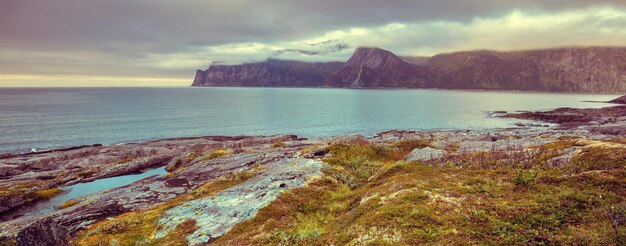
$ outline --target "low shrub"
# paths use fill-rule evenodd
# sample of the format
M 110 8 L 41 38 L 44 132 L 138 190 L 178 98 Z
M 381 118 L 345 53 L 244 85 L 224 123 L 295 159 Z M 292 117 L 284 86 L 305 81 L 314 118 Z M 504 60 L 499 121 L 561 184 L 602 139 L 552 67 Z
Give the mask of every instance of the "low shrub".
M 521 187 L 527 187 L 535 183 L 537 178 L 537 172 L 534 170 L 521 170 L 521 169 L 516 171 L 516 174 L 513 180 L 513 182 L 516 186 Z

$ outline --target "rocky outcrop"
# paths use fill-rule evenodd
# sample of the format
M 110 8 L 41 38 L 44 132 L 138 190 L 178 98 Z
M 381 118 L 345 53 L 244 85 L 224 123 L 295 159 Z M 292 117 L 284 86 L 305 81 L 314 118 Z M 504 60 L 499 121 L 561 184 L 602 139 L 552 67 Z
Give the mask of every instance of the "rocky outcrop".
M 559 124 L 559 129 L 583 129 L 596 134 L 620 136 L 626 135 L 626 106 L 616 106 L 612 107 L 583 109 L 573 108 L 561 108 L 550 111 L 540 112 L 527 112 L 512 114 L 507 114 L 502 117 L 541 121 Z
M 184 221 L 194 219 L 199 228 L 193 233 L 187 237 L 190 245 L 200 245 L 215 239 L 226 233 L 235 225 L 256 215 L 257 211 L 277 198 L 283 191 L 302 186 L 310 177 L 321 175 L 322 162 L 318 160 L 312 160 L 301 158 L 286 158 L 266 165 L 265 169 L 255 177 L 242 184 L 223 191 L 214 196 L 191 201 L 170 209 L 165 212 L 159 220 L 157 228 L 162 228 L 155 234 L 155 238 L 163 237 L 169 231 Z M 205 216 L 196 216 L 201 213 Z
M 408 156 L 407 155 L 406 160 L 411 161 L 426 161 L 443 157 L 446 153 L 446 151 L 445 150 L 435 149 L 430 147 L 427 147 L 423 148 L 416 148 L 410 152 Z
M 47 195 L 47 191 L 53 188 L 88 182 L 104 178 L 136 173 L 149 169 L 166 165 L 173 159 L 191 153 L 195 156 L 203 157 L 187 165 L 193 165 L 207 156 L 199 154 L 220 148 L 240 149 L 252 146 L 270 145 L 274 143 L 296 139 L 295 135 L 278 135 L 280 136 L 256 137 L 239 136 L 235 137 L 224 137 L 220 136 L 189 138 L 166 139 L 147 142 L 108 146 L 91 146 L 54 151 L 8 156 L 0 159 L 1 164 L 12 167 L 14 171 L 1 176 L 0 191 L 0 222 L 18 217 L 27 212 L 21 209 L 26 208 L 33 203 L 50 198 L 54 193 Z M 114 204 L 108 203 L 114 201 L 104 193 L 103 198 L 103 203 L 95 203 L 102 208 L 121 205 L 120 212 L 134 207 L 118 201 Z M 76 218 L 99 218 L 106 215 L 96 211 L 80 211 L 90 215 L 72 216 Z M 195 177 L 187 179 L 186 183 L 190 183 L 197 178 L 205 178 L 209 176 L 201 176 L 202 172 L 189 173 Z M 160 187 L 164 198 L 180 193 L 172 192 L 166 188 Z M 152 200 L 158 200 L 160 196 L 154 196 Z M 259 159 L 263 156 L 258 154 L 255 158 Z M 127 194 L 137 194 L 137 192 L 128 192 Z M 222 172 L 215 172 L 211 175 L 216 175 Z M 127 201 L 134 201 L 130 197 Z
M 32 224 L 18 234 L 16 242 L 16 246 L 60 246 L 69 245 L 71 238 L 69 233 L 66 228 L 53 221 L 52 219 L 46 219 Z
M 614 99 L 610 101 L 609 102 L 609 103 L 622 104 L 626 104 L 626 95 L 615 99 Z
M 321 162 L 299 157 L 299 150 L 319 142 L 308 142 L 293 135 L 278 135 L 274 136 L 204 137 L 156 140 L 150 142 L 108 146 L 91 147 L 80 149 L 13 156 L 4 160 L 18 167 L 25 165 L 34 159 L 43 160 L 52 158 L 61 161 L 52 163 L 58 167 L 64 167 L 69 163 L 84 163 L 85 166 L 77 166 L 65 172 L 54 173 L 58 177 L 42 182 L 38 178 L 26 179 L 24 175 L 17 175 L 4 179 L 2 185 L 17 186 L 25 181 L 33 184 L 51 186 L 84 181 L 79 179 L 58 183 L 68 177 L 75 177 L 68 173 L 82 173 L 86 167 L 99 169 L 103 171 L 90 174 L 98 179 L 110 175 L 110 165 L 127 166 L 123 168 L 114 168 L 120 172 L 132 171 L 134 166 L 142 166 L 144 153 L 159 155 L 160 151 L 169 150 L 170 158 L 154 165 L 162 166 L 175 159 L 186 159 L 185 164 L 172 170 L 168 175 L 148 177 L 127 185 L 102 191 L 85 196 L 72 199 L 73 205 L 44 213 L 34 213 L 15 218 L 10 217 L 0 224 L 0 241 L 14 239 L 22 234 L 35 235 L 27 229 L 33 227 L 35 232 L 53 233 L 45 230 L 56 230 L 55 224 L 61 225 L 71 235 L 93 223 L 131 211 L 143 210 L 191 192 L 209 182 L 219 180 L 239 173 L 260 170 L 256 177 L 235 189 L 228 190 L 228 197 L 238 197 L 246 201 L 246 205 L 231 209 L 242 212 L 237 215 L 244 219 L 254 215 L 256 211 L 276 197 L 282 191 L 300 186 L 310 177 L 319 174 L 322 166 Z M 106 155 L 110 158 L 118 157 L 126 160 L 112 163 L 98 161 L 98 155 Z M 53 219 L 53 223 L 45 226 L 32 226 L 34 222 Z M 232 220 L 225 220 L 224 225 L 218 225 L 221 231 L 230 228 Z M 228 154 L 217 156 L 213 154 L 216 150 L 229 149 Z M 198 220 L 199 228 L 205 228 L 202 220 Z M 258 196 L 248 196 L 254 191 Z M 77 154 L 76 151 L 89 154 Z M 135 156 L 141 161 L 134 161 Z M 274 143 L 282 143 L 278 147 Z M 25 169 L 32 173 L 32 169 Z
M 262 87 L 318 87 L 323 86 L 325 79 L 332 73 L 339 69 L 343 63 L 339 62 L 317 63 L 311 63 L 295 61 L 268 59 L 267 61 L 255 63 L 249 63 L 238 65 L 212 65 L 206 71 L 198 70 L 192 86 L 239 86 Z
M 192 86 L 287 86 L 300 87 L 304 86 L 319 87 L 364 88 L 433 88 L 544 91 L 613 93 L 626 91 L 626 48 L 610 47 L 568 48 L 507 52 L 485 51 L 475 51 L 441 54 L 430 57 L 399 57 L 388 51 L 378 48 L 359 47 L 346 63 L 309 63 L 290 61 L 269 60 L 264 62 L 230 66 L 226 65 L 214 65 L 205 71 L 198 70 Z

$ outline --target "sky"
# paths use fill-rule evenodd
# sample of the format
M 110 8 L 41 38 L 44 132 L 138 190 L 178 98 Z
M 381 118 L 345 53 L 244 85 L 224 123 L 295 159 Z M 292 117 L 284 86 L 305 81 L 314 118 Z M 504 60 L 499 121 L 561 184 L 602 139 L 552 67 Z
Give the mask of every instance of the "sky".
M 188 86 L 193 80 L 196 69 L 206 69 L 212 64 L 233 64 L 262 61 L 268 58 L 314 61 L 346 61 L 358 46 L 378 46 L 400 55 L 415 56 L 429 56 L 439 53 L 483 49 L 506 51 L 571 46 L 626 46 L 626 0 L 413 0 L 378 1 L 368 0 L 230 0 L 226 1 L 198 0 L 1 0 L 0 5 L 0 87 L 111 86 Z

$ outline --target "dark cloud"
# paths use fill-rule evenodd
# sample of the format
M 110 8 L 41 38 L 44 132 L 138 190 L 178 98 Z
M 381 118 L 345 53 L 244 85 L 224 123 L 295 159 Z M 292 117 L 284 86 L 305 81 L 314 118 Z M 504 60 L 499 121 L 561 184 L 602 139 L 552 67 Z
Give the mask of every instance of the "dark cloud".
M 0 9 L 0 41 L 3 47 L 13 46 L 18 48 L 71 50 L 78 49 L 91 50 L 95 49 L 132 55 L 137 55 L 146 52 L 170 52 L 184 50 L 194 46 L 223 44 L 241 42 L 272 42 L 305 37 L 331 30 L 355 26 L 365 27 L 381 25 L 392 22 L 410 22 L 428 20 L 445 20 L 466 21 L 477 16 L 489 16 L 513 9 L 529 9 L 537 11 L 572 9 L 595 5 L 625 6 L 626 2 L 614 0 L 595 1 L 571 0 L 546 0 L 512 1 L 490 0 L 477 1 L 457 0 L 386 1 L 356 0 L 338 1 L 334 0 L 300 1 L 287 0 L 267 1 L 246 0 L 218 1 L 113 0 L 101 1 L 67 0 L 52 1 L 48 0 L 4 0 Z
M 326 55 L 332 53 L 338 52 L 350 48 L 350 44 L 340 42 L 336 38 L 335 40 L 331 40 L 310 44 L 306 44 L 312 46 L 322 46 L 322 48 L 317 50 L 295 49 L 284 49 L 278 50 L 273 52 L 273 55 L 279 56 L 288 53 L 294 53 L 312 56 L 313 55 Z
M 406 0 L 384 1 L 362 0 L 301 0 L 241 0 L 219 1 L 181 0 L 115 0 L 97 1 L 75 0 L 3 0 L 0 6 L 0 73 L 80 73 L 84 74 L 103 73 L 129 74 L 138 71 L 147 74 L 174 74 L 178 77 L 186 67 L 182 65 L 166 68 L 152 64 L 155 56 L 164 59 L 188 59 L 177 54 L 197 54 L 189 66 L 224 58 L 203 57 L 206 47 L 245 43 L 271 44 L 309 39 L 331 31 L 353 28 L 374 28 L 393 23 L 414 23 L 444 21 L 460 23 L 468 23 L 477 18 L 486 18 L 503 15 L 517 9 L 535 13 L 546 13 L 607 6 L 622 9 L 626 8 L 626 0 L 537 0 L 515 1 L 489 0 L 474 1 L 462 0 Z M 344 40 L 332 39 L 305 43 L 300 47 L 281 47 L 266 50 L 265 55 L 296 55 L 319 56 L 339 53 L 347 48 L 357 46 L 368 41 L 348 43 Z M 456 37 L 456 34 L 443 33 L 438 37 L 420 37 L 397 40 L 398 44 L 414 42 L 435 47 L 442 43 L 461 42 L 457 40 L 445 40 L 441 37 Z M 618 26 L 624 23 L 616 19 L 611 25 Z

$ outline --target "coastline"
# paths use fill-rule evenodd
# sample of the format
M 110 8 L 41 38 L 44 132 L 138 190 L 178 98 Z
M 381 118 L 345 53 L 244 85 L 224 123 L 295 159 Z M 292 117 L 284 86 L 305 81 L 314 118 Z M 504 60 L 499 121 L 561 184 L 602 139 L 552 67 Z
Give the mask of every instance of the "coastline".
M 68 204 L 59 204 L 57 210 L 47 214 L 35 216 L 18 216 L 0 223 L 0 242 L 18 240 L 21 234 L 32 233 L 31 227 L 62 227 L 66 237 L 83 240 L 88 232 L 104 225 L 107 219 L 141 211 L 159 214 L 157 234 L 166 238 L 166 231 L 175 229 L 179 221 L 192 216 L 185 207 L 190 206 L 195 209 L 209 209 L 227 217 L 232 213 L 237 214 L 235 221 L 209 217 L 194 217 L 199 229 L 188 237 L 190 244 L 201 244 L 206 242 L 240 237 L 229 231 L 240 223 L 252 219 L 262 209 L 283 198 L 282 194 L 306 188 L 305 184 L 315 179 L 332 177 L 336 180 L 341 180 L 340 176 L 328 176 L 337 154 L 334 149 L 343 146 L 382 146 L 377 148 L 398 148 L 386 154 L 396 163 L 419 163 L 439 170 L 439 165 L 451 165 L 461 171 L 466 170 L 501 170 L 478 161 L 465 167 L 472 156 L 482 153 L 503 153 L 503 163 L 508 163 L 508 159 L 541 153 L 541 167 L 524 159 L 504 165 L 506 175 L 514 175 L 516 170 L 561 170 L 565 176 L 583 174 L 590 170 L 571 171 L 570 162 L 582 158 L 589 150 L 616 151 L 613 155 L 626 154 L 626 143 L 622 141 L 626 126 L 626 106 L 613 106 L 599 109 L 557 109 L 552 111 L 505 114 L 501 116 L 555 123 L 553 127 L 535 127 L 531 124 L 513 128 L 478 130 L 428 130 L 424 131 L 390 130 L 366 137 L 358 135 L 326 137 L 307 139 L 292 135 L 254 136 L 210 136 L 170 138 L 111 145 L 90 145 L 23 154 L 5 155 L 0 158 L 0 177 L 4 183 L 1 190 L 7 194 L 0 196 L 0 213 L 30 206 L 47 200 L 63 191 L 65 186 L 145 171 L 154 168 L 165 167 L 167 175 L 143 179 L 136 182 L 74 199 Z M 208 206 L 206 197 L 196 195 L 199 189 L 215 182 L 226 182 L 227 186 L 213 194 L 233 203 L 255 192 L 261 192 L 263 198 L 247 200 L 237 208 L 223 208 L 221 202 Z M 168 204 L 168 210 L 155 210 L 160 203 Z M 362 181 L 339 181 L 358 187 Z M 207 225 L 216 223 L 224 228 L 216 231 Z M 613 173 L 615 169 L 594 168 L 590 169 Z

